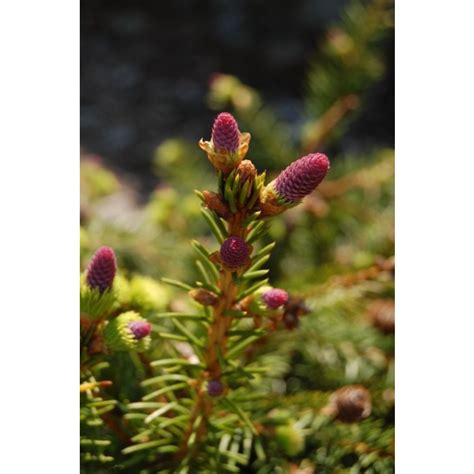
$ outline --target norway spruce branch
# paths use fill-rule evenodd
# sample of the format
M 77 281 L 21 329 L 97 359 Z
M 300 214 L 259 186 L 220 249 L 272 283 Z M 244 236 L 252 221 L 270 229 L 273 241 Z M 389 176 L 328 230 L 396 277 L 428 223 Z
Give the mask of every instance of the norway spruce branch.
M 153 451 L 159 458 L 157 466 L 164 472 L 189 472 L 191 464 L 194 472 L 239 472 L 237 465 L 248 464 L 252 450 L 261 462 L 265 456 L 258 438 L 264 426 L 243 400 L 247 395 L 242 391 L 256 374 L 264 372 L 265 368 L 251 365 L 251 357 L 241 358 L 257 341 L 274 330 L 281 323 L 288 329 L 294 328 L 294 320 L 304 313 L 285 290 L 269 286 L 268 269 L 263 268 L 275 244 L 271 243 L 256 249 L 266 232 L 268 219 L 299 204 L 305 196 L 313 191 L 325 177 L 329 168 L 328 158 L 320 153 L 309 154 L 292 163 L 276 179 L 265 185 L 266 172 L 259 173 L 247 156 L 251 134 L 240 132 L 233 115 L 221 112 L 215 120 L 210 141 L 200 140 L 199 145 L 206 153 L 217 174 L 217 192 L 196 190 L 196 195 L 203 202 L 202 214 L 220 248 L 211 251 L 196 241 L 191 242 L 197 257 L 196 265 L 202 277 L 195 285 L 164 279 L 167 283 L 186 291 L 203 309 L 201 314 L 170 312 L 155 315 L 153 319 L 164 327 L 167 320 L 172 321 L 176 334 L 158 328 L 158 334 L 177 353 L 168 359 L 155 361 L 150 364 L 159 374 L 146 380 L 141 384 L 152 389 L 141 402 L 129 404 L 128 419 L 142 427 L 141 435 L 135 437 L 136 444 L 124 449 L 125 454 Z M 187 343 L 192 350 L 184 349 L 183 343 Z

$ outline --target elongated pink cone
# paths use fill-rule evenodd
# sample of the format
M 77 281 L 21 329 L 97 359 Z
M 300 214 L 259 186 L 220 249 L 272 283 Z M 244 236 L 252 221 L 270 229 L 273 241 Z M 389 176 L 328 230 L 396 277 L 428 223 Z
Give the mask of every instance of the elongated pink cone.
M 229 175 L 239 164 L 245 157 L 248 151 L 251 137 L 249 133 L 240 133 L 238 125 L 234 118 L 231 114 L 225 112 L 218 115 L 215 120 L 212 129 L 211 140 L 207 141 L 202 138 L 199 142 L 199 147 L 206 152 L 207 156 L 213 167 L 225 176 Z
M 110 288 L 111 288 L 116 272 L 117 267 L 116 262 L 116 258 L 113 249 L 104 246 L 99 248 L 95 253 L 89 264 L 87 272 L 87 283 L 90 288 L 98 289 L 101 293 Z
M 236 236 L 232 236 L 225 240 L 222 244 L 220 251 L 220 255 L 222 262 L 227 268 L 234 269 L 243 266 L 248 262 L 249 256 L 249 249 L 247 244 L 243 238 Z
M 299 159 L 292 163 L 284 170 L 280 174 L 276 179 L 274 183 L 274 187 L 279 196 L 290 202 L 296 202 L 312 192 L 322 181 L 328 172 L 330 165 L 327 156 L 321 153 L 316 153 L 307 155 Z
M 129 322 L 128 327 L 133 334 L 136 339 L 138 340 L 142 339 L 150 334 L 151 330 L 151 325 L 148 321 L 142 320 L 137 321 Z
M 284 305 L 288 302 L 288 294 L 284 289 L 274 288 L 269 290 L 262 294 L 262 299 L 266 305 L 270 309 L 275 310 Z
M 240 133 L 237 122 L 230 113 L 225 112 L 218 115 L 214 122 L 212 130 L 212 141 L 216 150 L 221 153 L 226 152 L 234 153 L 239 149 L 240 141 Z

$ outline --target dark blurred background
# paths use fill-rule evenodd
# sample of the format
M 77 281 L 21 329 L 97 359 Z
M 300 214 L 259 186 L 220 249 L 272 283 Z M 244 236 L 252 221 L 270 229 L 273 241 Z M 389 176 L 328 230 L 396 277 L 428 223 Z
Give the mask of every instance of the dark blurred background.
M 285 121 L 296 121 L 304 112 L 302 100 L 309 61 L 317 55 L 317 49 L 325 31 L 338 21 L 346 0 L 297 0 L 293 1 L 223 0 L 206 1 L 178 0 L 171 2 L 116 0 L 81 0 L 81 146 L 88 152 L 101 155 L 107 165 L 134 178 L 143 192 L 150 191 L 157 179 L 150 171 L 154 149 L 163 140 L 174 135 L 195 140 L 208 136 L 214 114 L 206 104 L 209 81 L 213 74 L 220 72 L 236 75 L 245 83 L 259 90 L 267 103 L 271 105 Z M 392 37 L 386 39 L 383 46 L 387 67 L 384 79 L 372 86 L 364 107 L 338 146 L 344 151 L 369 149 L 374 146 L 394 146 L 394 88 L 393 69 L 394 45 Z

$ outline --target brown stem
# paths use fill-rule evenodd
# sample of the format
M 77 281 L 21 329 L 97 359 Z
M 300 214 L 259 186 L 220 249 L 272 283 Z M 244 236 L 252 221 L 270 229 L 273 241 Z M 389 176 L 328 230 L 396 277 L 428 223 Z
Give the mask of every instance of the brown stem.
M 205 357 L 205 363 L 210 379 L 219 379 L 222 371 L 218 358 L 219 349 L 223 353 L 225 352 L 227 340 L 227 333 L 232 323 L 232 317 L 225 314 L 226 310 L 230 309 L 233 305 L 237 290 L 237 288 L 233 282 L 232 275 L 228 270 L 223 270 L 219 279 L 218 286 L 222 293 L 217 303 L 214 307 L 212 322 L 208 330 L 208 345 Z
M 228 334 L 233 321 L 232 317 L 225 313 L 233 307 L 238 289 L 234 282 L 231 271 L 224 269 L 220 273 L 218 287 L 221 291 L 218 301 L 213 310 L 213 319 L 208 331 L 208 344 L 205 359 L 205 364 L 209 375 L 209 379 L 219 379 L 221 375 L 222 371 L 218 358 L 219 351 L 224 354 L 227 346 Z M 228 221 L 228 231 L 229 235 L 245 238 L 247 230 L 243 225 L 245 217 L 245 212 L 241 212 L 236 214 Z
M 122 446 L 128 446 L 132 444 L 130 437 L 121 424 L 117 417 L 111 413 L 107 413 L 102 415 L 103 420 L 109 428 L 113 431 L 120 442 Z
M 197 438 L 201 440 L 206 436 L 207 421 L 211 413 L 214 404 L 212 399 L 207 395 L 204 386 L 205 380 L 219 380 L 222 374 L 222 368 L 219 361 L 219 352 L 225 357 L 229 331 L 232 325 L 233 318 L 225 312 L 234 306 L 238 290 L 234 282 L 231 271 L 222 268 L 217 285 L 221 291 L 217 302 L 214 306 L 212 320 L 208 330 L 207 346 L 204 353 L 204 364 L 206 368 L 196 385 L 197 399 L 190 420 L 188 428 L 185 433 L 176 457 L 179 461 L 186 455 L 187 443 L 192 433 L 195 421 L 200 414 L 202 419 L 197 429 Z M 240 212 L 233 215 L 228 222 L 228 235 L 246 238 L 247 230 L 242 224 L 246 216 L 245 212 Z

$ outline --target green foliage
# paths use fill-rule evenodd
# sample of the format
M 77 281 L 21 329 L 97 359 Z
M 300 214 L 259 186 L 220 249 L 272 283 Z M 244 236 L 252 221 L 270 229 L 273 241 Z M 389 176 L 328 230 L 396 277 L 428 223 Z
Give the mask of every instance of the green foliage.
M 329 109 L 339 99 L 354 94 L 358 96 L 367 90 L 371 83 L 380 79 L 385 69 L 380 49 L 381 41 L 393 27 L 393 0 L 374 0 L 370 2 L 354 1 L 348 5 L 342 15 L 342 22 L 329 30 L 325 40 L 312 63 L 308 74 L 306 102 L 309 113 L 314 116 L 319 116 Z
M 105 400 L 95 393 L 96 389 L 93 386 L 95 381 L 92 376 L 89 380 L 91 387 L 81 393 L 81 438 L 80 442 L 81 446 L 81 461 L 83 465 L 91 463 L 96 465 L 99 464 L 108 464 L 113 461 L 113 457 L 107 455 L 107 449 L 111 443 L 110 436 L 104 428 L 104 422 L 102 416 L 114 409 L 116 402 L 113 400 Z
M 111 194 L 117 191 L 120 185 L 116 176 L 101 165 L 101 161 L 97 157 L 85 156 L 82 161 L 81 168 L 81 197 L 93 202 L 100 198 Z
M 285 454 L 291 457 L 295 456 L 299 454 L 303 451 L 304 447 L 304 436 L 300 429 L 293 424 L 289 425 L 285 425 L 277 427 L 275 431 L 275 440 L 280 446 L 283 450 Z
M 109 311 L 113 306 L 116 296 L 112 290 L 107 290 L 103 295 L 96 289 L 92 289 L 82 283 L 80 293 L 80 305 L 81 313 L 87 313 L 92 318 L 98 318 Z

